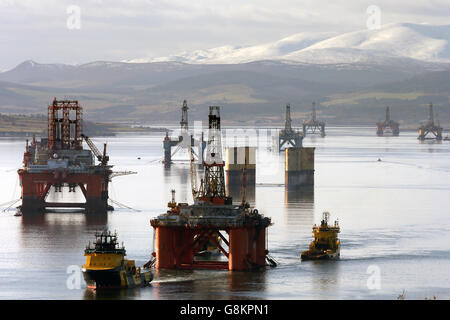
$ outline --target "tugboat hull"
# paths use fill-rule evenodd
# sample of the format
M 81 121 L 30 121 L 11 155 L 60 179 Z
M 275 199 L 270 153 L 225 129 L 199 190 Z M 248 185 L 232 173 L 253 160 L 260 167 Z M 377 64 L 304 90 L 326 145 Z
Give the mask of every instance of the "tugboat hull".
M 340 250 L 338 249 L 337 251 L 333 252 L 315 252 L 313 253 L 309 251 L 306 251 L 302 252 L 301 256 L 301 260 L 305 260 L 303 261 L 310 260 L 336 260 L 340 258 Z
M 89 270 L 83 269 L 83 276 L 88 288 L 96 289 L 97 288 L 122 288 L 121 284 L 120 271 L 118 270 Z
M 153 276 L 151 272 L 143 272 L 139 274 L 134 274 L 134 275 L 123 270 L 95 270 L 83 269 L 83 276 L 88 288 L 94 289 L 105 288 L 131 288 L 141 286 L 146 286 L 153 280 Z

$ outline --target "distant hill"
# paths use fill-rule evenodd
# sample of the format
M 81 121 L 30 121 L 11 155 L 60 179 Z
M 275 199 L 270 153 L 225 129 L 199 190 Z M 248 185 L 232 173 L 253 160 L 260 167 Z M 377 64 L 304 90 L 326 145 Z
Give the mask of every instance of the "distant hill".
M 430 62 L 450 62 L 450 25 L 438 25 L 403 23 L 392 23 L 390 24 L 382 25 L 380 29 L 365 29 L 338 35 L 333 33 L 298 33 L 277 41 L 251 46 L 226 46 L 204 50 L 199 50 L 172 55 L 165 57 L 136 59 L 131 61 L 138 62 L 175 61 L 196 64 L 233 64 L 264 60 L 286 60 L 297 62 L 319 64 L 342 63 L 359 63 L 366 62 L 384 64 L 393 58 L 405 58 Z
M 298 34 L 270 43 L 247 47 L 228 47 L 210 51 L 199 51 L 161 58 L 151 61 L 138 63 L 98 61 L 80 65 L 42 64 L 29 60 L 8 71 L 0 73 L 0 113 L 45 113 L 47 106 L 54 97 L 76 99 L 83 105 L 85 118 L 97 122 L 126 122 L 179 123 L 181 102 L 187 98 L 191 120 L 206 120 L 208 105 L 221 105 L 225 121 L 243 124 L 283 124 L 285 103 L 291 103 L 293 117 L 298 123 L 309 116 L 312 100 L 317 102 L 318 115 L 330 124 L 373 124 L 384 116 L 384 107 L 389 105 L 395 118 L 403 124 L 414 124 L 425 117 L 422 110 L 430 101 L 435 104 L 442 122 L 450 125 L 449 94 L 449 77 L 450 67 L 449 42 L 450 26 L 441 26 L 406 24 L 389 24 L 378 30 L 362 30 L 341 35 L 329 34 Z

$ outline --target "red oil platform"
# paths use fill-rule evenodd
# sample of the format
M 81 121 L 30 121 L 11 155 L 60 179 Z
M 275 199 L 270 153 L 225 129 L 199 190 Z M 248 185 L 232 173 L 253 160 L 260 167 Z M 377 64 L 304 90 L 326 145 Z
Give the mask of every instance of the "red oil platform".
M 393 120 L 391 120 L 390 115 L 390 110 L 388 105 L 386 108 L 386 114 L 385 121 L 379 122 L 376 123 L 376 132 L 377 136 L 383 136 L 387 133 L 391 133 L 393 137 L 394 136 L 399 136 L 399 123 Z
M 268 256 L 267 241 L 267 227 L 271 225 L 271 219 L 258 213 L 258 209 L 252 209 L 244 198 L 241 204 L 232 205 L 232 198 L 226 196 L 224 177 L 224 162 L 222 156 L 221 134 L 220 127 L 220 109 L 216 106 L 211 106 L 209 116 L 209 134 L 206 154 L 203 164 L 205 178 L 201 180 L 199 189 L 196 188 L 196 173 L 191 149 L 191 181 L 194 204 L 180 203 L 175 203 L 175 191 L 172 189 L 172 201 L 168 203 L 169 210 L 165 213 L 150 221 L 151 225 L 154 229 L 155 237 L 155 245 L 156 269 L 203 269 L 247 270 L 266 266 L 268 261 L 272 266 L 276 263 Z M 195 256 L 203 248 L 206 243 L 213 243 L 223 254 L 227 261 L 198 260 Z
M 129 174 L 134 172 L 112 172 L 112 166 L 108 165 L 109 157 L 106 153 L 106 142 L 102 154 L 88 137 L 82 134 L 82 108 L 76 100 L 65 100 L 59 101 L 55 98 L 52 104 L 48 106 L 48 137 L 37 141 L 34 136 L 30 146 L 27 139 L 23 163 L 23 168 L 18 170 L 22 191 L 22 204 L 18 207 L 23 214 L 43 212 L 47 208 L 83 208 L 87 212 L 101 213 L 113 209 L 108 203 L 108 184 L 113 176 Z M 53 186 L 53 192 L 62 192 L 62 187 L 68 187 L 70 192 L 75 192 L 77 188 L 81 189 L 86 201 L 80 203 L 68 202 L 47 202 L 46 199 Z M 91 149 L 83 149 L 83 138 Z M 94 155 L 99 162 L 96 166 Z

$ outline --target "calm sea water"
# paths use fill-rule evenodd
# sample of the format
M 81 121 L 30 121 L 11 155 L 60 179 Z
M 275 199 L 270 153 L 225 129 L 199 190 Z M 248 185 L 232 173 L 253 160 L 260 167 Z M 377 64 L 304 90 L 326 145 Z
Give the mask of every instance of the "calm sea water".
M 198 271 L 157 271 L 152 286 L 144 288 L 92 293 L 81 278 L 81 288 L 74 288 L 69 284 L 76 284 L 77 273 L 68 273 L 71 267 L 84 264 L 83 250 L 95 231 L 106 228 L 117 231 L 127 250 L 127 256 L 141 265 L 148 261 L 153 250 L 153 231 L 148 220 L 165 211 L 171 189 L 177 189 L 176 200 L 191 202 L 189 164 L 181 161 L 166 171 L 161 164 L 163 134 L 131 135 L 93 139 L 99 144 L 106 140 L 114 170 L 133 170 L 139 174 L 114 178 L 110 188 L 110 198 L 134 209 L 121 208 L 102 216 L 88 216 L 81 213 L 49 213 L 32 217 L 15 217 L 13 209 L 0 213 L 0 299 L 82 299 L 105 298 L 140 299 L 395 299 L 405 290 L 407 299 L 439 298 L 448 300 L 450 292 L 450 142 L 434 143 L 419 143 L 414 132 L 402 132 L 400 137 L 376 137 L 373 128 L 327 128 L 328 137 L 306 137 L 303 145 L 316 147 L 315 188 L 298 192 L 286 190 L 284 184 L 284 153 L 279 154 L 264 147 L 257 149 L 257 186 L 253 203 L 260 213 L 270 217 L 274 223 L 268 230 L 270 254 L 279 262 L 278 267 L 256 272 Z M 299 255 L 302 250 L 306 250 L 312 238 L 312 224 L 319 223 L 323 211 L 330 211 L 332 220 L 338 218 L 341 226 L 341 260 L 332 262 L 300 262 Z M 21 163 L 25 144 L 23 139 L 4 139 L 0 139 L 0 204 L 20 197 L 16 171 Z

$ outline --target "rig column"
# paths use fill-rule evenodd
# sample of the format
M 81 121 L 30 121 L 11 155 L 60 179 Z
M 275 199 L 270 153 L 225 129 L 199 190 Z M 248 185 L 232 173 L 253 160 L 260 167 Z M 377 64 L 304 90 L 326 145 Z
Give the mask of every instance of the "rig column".
M 256 231 L 255 239 L 256 243 L 256 264 L 261 266 L 265 264 L 266 258 L 266 254 L 267 256 L 268 252 L 266 248 L 266 229 L 264 228 L 257 228 Z
M 315 147 L 303 147 L 301 148 L 289 148 L 285 150 L 285 185 L 289 187 L 308 186 L 314 186 L 314 155 Z
M 231 229 L 229 232 L 229 241 L 230 245 L 229 250 L 229 271 L 242 271 L 248 269 L 248 265 L 247 261 L 248 257 L 248 233 L 247 229 L 243 228 L 236 229 Z
M 174 244 L 174 230 L 169 228 L 163 227 L 157 227 L 154 232 L 156 233 L 155 238 L 156 262 L 156 269 L 164 268 L 165 269 L 172 269 L 175 267 Z
M 245 169 L 245 187 L 246 199 L 252 201 L 255 197 L 256 171 L 256 147 L 227 147 L 226 150 L 225 170 L 226 182 L 226 194 L 241 202 L 242 197 L 241 193 L 244 185 L 243 177 Z

